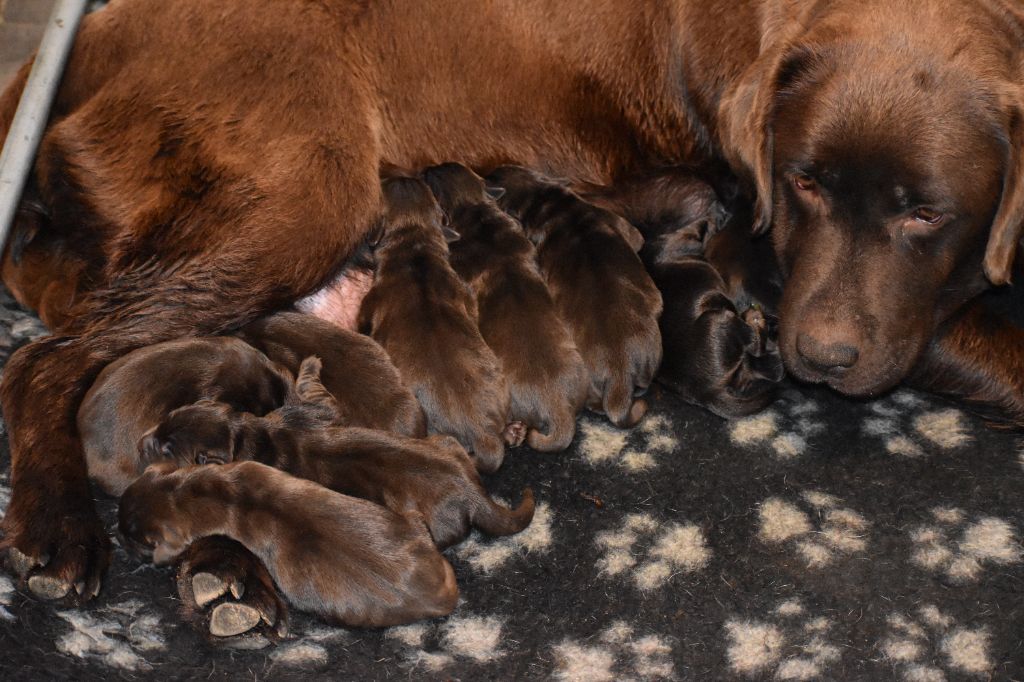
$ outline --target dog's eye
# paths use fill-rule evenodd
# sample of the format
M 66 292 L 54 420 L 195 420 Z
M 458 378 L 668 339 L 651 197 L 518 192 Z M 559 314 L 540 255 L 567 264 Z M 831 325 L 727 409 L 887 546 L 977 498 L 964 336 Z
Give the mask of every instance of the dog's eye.
M 944 214 L 936 210 L 929 208 L 919 208 L 913 212 L 913 218 L 918 221 L 930 225 L 936 225 L 941 222 L 944 217 Z
M 817 182 L 811 176 L 804 174 L 798 174 L 793 177 L 793 182 L 796 188 L 801 191 L 808 192 L 816 190 L 817 186 Z

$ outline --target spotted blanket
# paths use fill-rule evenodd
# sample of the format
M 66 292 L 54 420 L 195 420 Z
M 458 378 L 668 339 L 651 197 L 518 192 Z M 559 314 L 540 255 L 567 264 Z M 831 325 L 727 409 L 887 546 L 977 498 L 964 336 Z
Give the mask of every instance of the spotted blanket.
M 633 431 L 617 430 L 596 417 L 585 416 L 570 451 L 555 455 L 516 450 L 487 486 L 510 502 L 529 484 L 538 495 L 538 513 L 525 533 L 497 540 L 475 535 L 447 553 L 456 570 L 463 597 L 451 617 L 385 630 L 347 630 L 293 613 L 290 639 L 250 651 L 213 645 L 183 622 L 169 570 L 140 564 L 118 547 L 101 598 L 83 610 L 50 605 L 26 597 L 8 576 L 0 576 L 0 680 L 48 677 L 87 679 L 131 678 L 292 679 L 319 673 L 335 678 L 634 680 L 955 680 L 1024 679 L 1024 454 L 1016 436 L 993 431 L 953 406 L 904 389 L 874 402 L 851 402 L 825 390 L 789 387 L 771 409 L 745 420 L 725 422 L 665 394 L 655 396 L 653 412 Z M 0 298 L 0 350 L 6 358 L 14 348 L 46 331 L 4 294 Z M 9 501 L 7 445 L 0 456 L 0 510 Z M 100 499 L 103 516 L 113 528 L 115 502 Z

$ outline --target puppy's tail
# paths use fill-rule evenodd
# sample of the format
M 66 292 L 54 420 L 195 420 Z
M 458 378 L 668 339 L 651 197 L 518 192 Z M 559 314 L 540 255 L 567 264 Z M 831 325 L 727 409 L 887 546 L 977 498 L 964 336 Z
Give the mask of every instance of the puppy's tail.
M 523 493 L 522 500 L 518 507 L 510 509 L 496 503 L 490 497 L 483 493 L 481 500 L 471 519 L 473 525 L 489 535 L 498 536 L 504 536 L 518 533 L 527 527 L 532 521 L 535 510 L 535 500 L 531 488 L 526 488 Z
M 295 380 L 294 388 L 300 404 L 319 421 L 326 425 L 340 425 L 344 423 L 345 419 L 341 409 L 335 397 L 326 389 L 321 380 L 322 360 L 314 355 L 305 358 L 302 362 Z
M 612 378 L 606 388 L 603 399 L 603 409 L 610 421 L 619 428 L 627 428 L 636 425 L 647 412 L 647 401 L 640 399 L 634 399 L 632 382 L 627 380 L 625 374 Z
M 547 434 L 531 428 L 527 437 L 527 443 L 530 448 L 543 452 L 560 452 L 569 447 L 575 434 L 576 428 L 576 419 L 573 411 L 567 411 L 551 420 Z

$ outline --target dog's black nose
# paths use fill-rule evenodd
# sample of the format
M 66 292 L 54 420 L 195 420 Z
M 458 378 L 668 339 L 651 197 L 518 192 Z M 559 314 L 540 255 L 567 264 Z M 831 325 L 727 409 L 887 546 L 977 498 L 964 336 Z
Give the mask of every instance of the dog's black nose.
M 803 361 L 815 369 L 822 371 L 851 368 L 855 365 L 859 357 L 859 350 L 854 346 L 835 340 L 824 341 L 804 333 L 799 333 L 797 339 L 797 350 Z

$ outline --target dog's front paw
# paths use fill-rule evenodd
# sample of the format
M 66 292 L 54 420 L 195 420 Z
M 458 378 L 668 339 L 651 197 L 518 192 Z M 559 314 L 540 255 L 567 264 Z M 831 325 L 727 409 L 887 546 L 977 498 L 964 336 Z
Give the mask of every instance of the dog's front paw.
M 5 549 L 8 566 L 26 585 L 33 595 L 46 600 L 61 600 L 75 604 L 86 602 L 98 595 L 110 559 L 110 540 L 89 499 L 79 500 L 33 497 L 31 503 L 16 490 L 3 521 L 4 536 L 0 549 Z
M 288 610 L 263 563 L 238 542 L 226 537 L 216 536 L 197 540 L 183 554 L 177 573 L 177 588 L 182 600 L 185 618 L 217 643 L 236 648 L 259 648 L 286 637 L 288 632 Z

